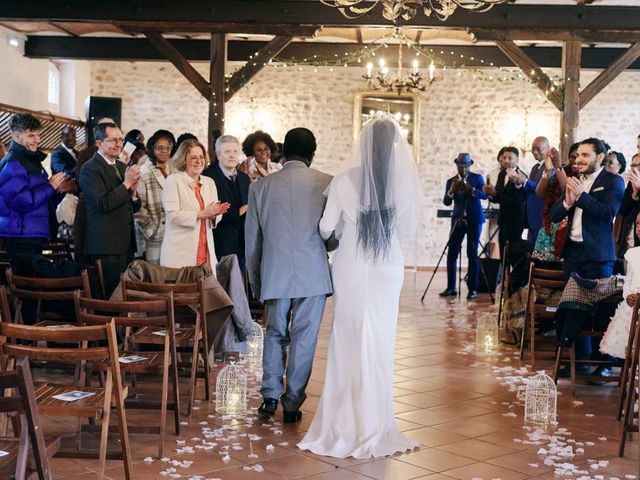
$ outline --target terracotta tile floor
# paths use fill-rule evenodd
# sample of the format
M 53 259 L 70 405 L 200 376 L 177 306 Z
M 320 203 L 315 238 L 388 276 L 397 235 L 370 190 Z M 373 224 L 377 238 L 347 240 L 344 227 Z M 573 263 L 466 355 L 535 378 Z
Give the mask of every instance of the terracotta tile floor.
M 558 477 L 538 452 L 542 445 L 527 441 L 529 430 L 523 429 L 523 408 L 505 380 L 511 374 L 504 367 L 521 368 L 521 362 L 512 347 L 501 345 L 499 354 L 489 357 L 476 355 L 472 348 L 475 320 L 489 308 L 488 295 L 482 295 L 474 302 L 440 299 L 437 294 L 443 287 L 445 273 L 439 273 L 422 306 L 419 299 L 430 275 L 407 273 L 402 295 L 396 347 L 394 385 L 395 409 L 400 428 L 421 444 L 416 451 L 387 458 L 366 460 L 326 458 L 298 451 L 294 445 L 301 439 L 311 420 L 322 389 L 330 328 L 330 303 L 320 335 L 315 363 L 301 422 L 296 426 L 280 425 L 280 410 L 275 425 L 255 421 L 252 426 L 215 415 L 214 405 L 201 401 L 186 425 L 180 438 L 172 436 L 171 420 L 168 424 L 166 455 L 172 459 L 194 461 L 189 468 L 177 467 L 176 476 L 160 475 L 169 465 L 156 459 L 151 463 L 143 462 L 144 457 L 156 455 L 156 441 L 151 436 L 131 436 L 135 479 L 180 478 L 233 480 L 238 479 L 394 480 L 509 479 L 632 479 L 640 476 L 640 467 L 637 435 L 628 445 L 625 458 L 621 459 L 616 455 L 621 426 L 615 421 L 618 390 L 614 387 L 578 387 L 576 397 L 582 404 L 574 403 L 567 381 L 560 382 L 558 403 L 560 428 L 565 428 L 573 446 L 584 448 L 584 452 L 566 460 L 586 472 Z M 200 421 L 213 429 L 227 426 L 226 435 L 235 432 L 235 437 L 217 445 L 234 443 L 243 449 L 229 449 L 230 460 L 226 464 L 218 453 L 198 450 L 193 454 L 176 454 L 176 439 L 195 446 L 202 435 Z M 52 466 L 55 477 L 71 480 L 95 478 L 96 460 L 54 459 Z M 155 413 L 131 412 L 130 423 L 158 421 Z M 106 474 L 111 479 L 125 478 L 118 461 L 109 461 Z M 46 431 L 70 431 L 69 424 L 46 419 Z M 255 390 L 259 385 L 254 381 L 254 394 L 249 405 L 255 409 L 260 402 Z M 260 435 L 262 440 L 249 442 L 247 434 Z M 250 448 L 259 458 L 249 459 Z M 266 451 L 269 444 L 276 446 L 273 451 Z M 597 470 L 590 467 L 601 462 Z M 262 471 L 244 469 L 251 466 Z

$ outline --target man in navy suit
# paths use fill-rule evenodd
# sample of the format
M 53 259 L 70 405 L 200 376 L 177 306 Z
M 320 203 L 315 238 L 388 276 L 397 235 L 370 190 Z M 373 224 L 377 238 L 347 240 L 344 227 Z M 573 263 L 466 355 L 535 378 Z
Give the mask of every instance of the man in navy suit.
M 568 178 L 565 192 L 560 200 L 551 210 L 551 220 L 558 223 L 567 216 L 569 220 L 569 234 L 562 253 L 564 275 L 567 280 L 574 271 L 584 279 L 599 279 L 611 276 L 614 268 L 615 254 L 612 223 L 620 207 L 624 193 L 624 181 L 621 176 L 608 172 L 600 166 L 606 155 L 606 146 L 600 139 L 590 138 L 580 142 L 576 163 L 578 170 L 578 176 Z M 579 360 L 588 358 L 591 352 L 591 343 L 589 337 L 578 337 L 576 344 L 576 356 Z M 586 373 L 587 368 L 582 373 Z
M 213 231 L 215 250 L 218 260 L 227 255 L 236 254 L 243 272 L 245 265 L 245 249 L 244 228 L 248 199 L 248 192 L 251 181 L 248 175 L 237 170 L 241 148 L 239 140 L 231 135 L 224 135 L 216 139 L 215 148 L 218 161 L 203 173 L 214 180 L 217 189 L 219 201 L 230 203 L 231 207 Z
M 66 126 L 62 129 L 61 136 L 61 145 L 52 151 L 51 156 L 51 169 L 53 174 L 63 172 L 71 177 L 75 177 L 75 170 L 77 159 L 77 151 L 75 150 L 76 140 L 76 132 L 74 128 Z
M 454 205 L 452 216 L 452 227 L 447 256 L 447 287 L 439 296 L 457 296 L 456 283 L 456 274 L 457 260 L 461 250 L 461 246 L 465 235 L 467 236 L 468 276 L 467 274 L 468 299 L 473 299 L 477 296 L 479 261 L 477 253 L 479 238 L 485 218 L 480 200 L 488 198 L 483 191 L 484 181 L 482 176 L 469 171 L 473 161 L 468 153 L 460 153 L 454 161 L 457 167 L 458 173 L 447 181 L 443 203 L 447 206 Z

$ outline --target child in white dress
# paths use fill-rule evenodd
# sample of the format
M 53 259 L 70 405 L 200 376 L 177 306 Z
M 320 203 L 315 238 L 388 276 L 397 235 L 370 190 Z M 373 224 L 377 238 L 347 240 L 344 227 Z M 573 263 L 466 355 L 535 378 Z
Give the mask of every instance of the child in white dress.
M 625 259 L 627 263 L 627 271 L 623 288 L 623 294 L 624 300 L 618 306 L 600 343 L 600 352 L 619 358 L 625 358 L 630 329 L 631 320 L 633 309 L 627 304 L 626 300 L 629 295 L 638 293 L 640 290 L 640 247 L 628 249 L 625 255 Z

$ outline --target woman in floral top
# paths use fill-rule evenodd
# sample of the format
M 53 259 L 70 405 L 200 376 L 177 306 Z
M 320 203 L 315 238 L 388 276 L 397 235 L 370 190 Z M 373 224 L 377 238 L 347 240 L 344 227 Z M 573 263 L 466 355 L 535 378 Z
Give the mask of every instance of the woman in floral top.
M 242 150 L 248 159 L 237 168 L 249 176 L 253 182 L 274 172 L 282 168 L 280 164 L 270 161 L 277 151 L 277 147 L 274 141 L 270 135 L 260 130 L 248 135 L 242 143 Z

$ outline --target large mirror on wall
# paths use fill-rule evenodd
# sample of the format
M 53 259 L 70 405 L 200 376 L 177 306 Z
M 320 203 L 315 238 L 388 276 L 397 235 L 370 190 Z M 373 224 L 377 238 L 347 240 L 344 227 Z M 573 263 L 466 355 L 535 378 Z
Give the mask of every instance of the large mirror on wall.
M 405 94 L 387 93 L 375 91 L 360 91 L 355 93 L 354 102 L 354 144 L 357 140 L 362 128 L 367 122 L 384 114 L 389 114 L 395 117 L 400 125 L 403 134 L 413 149 L 414 159 L 418 164 L 420 160 L 419 151 L 420 127 L 420 96 L 416 94 Z

